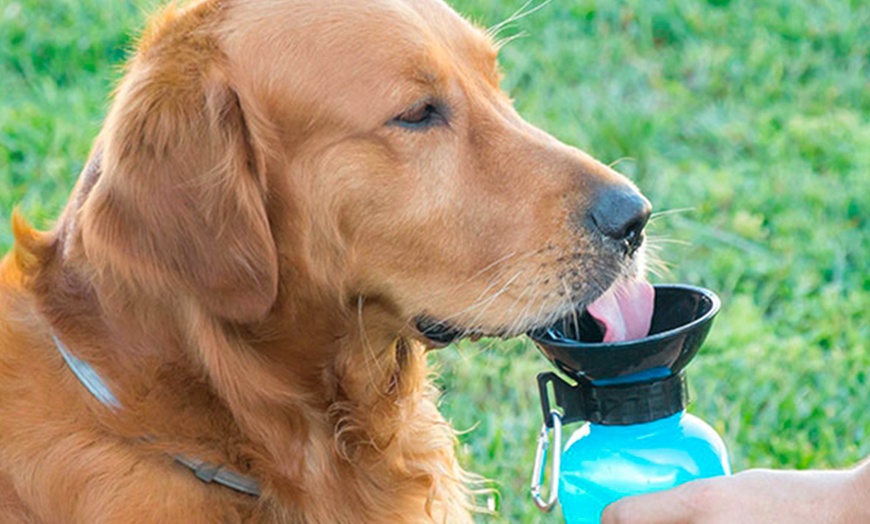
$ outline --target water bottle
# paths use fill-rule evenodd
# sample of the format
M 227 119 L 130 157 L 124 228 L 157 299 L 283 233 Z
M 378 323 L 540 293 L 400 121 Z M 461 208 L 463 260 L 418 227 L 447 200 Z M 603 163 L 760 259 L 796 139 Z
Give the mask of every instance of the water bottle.
M 721 438 L 710 425 L 685 411 L 688 397 L 683 368 L 695 355 L 710 329 L 712 320 L 719 308 L 718 298 L 710 291 L 689 286 L 656 286 L 655 306 L 650 334 L 642 339 L 606 344 L 596 341 L 595 324 L 579 316 L 571 320 L 530 334 L 541 350 L 571 382 L 552 372 L 540 373 L 538 380 L 544 423 L 539 439 L 531 488 L 534 501 L 542 510 L 549 511 L 558 500 L 567 523 L 598 523 L 605 507 L 623 497 L 669 489 L 692 480 L 731 474 L 727 451 Z M 545 498 L 543 494 L 544 468 L 550 447 L 553 451 L 550 482 L 559 485 Z M 576 422 L 586 422 L 572 434 L 562 450 L 562 426 Z

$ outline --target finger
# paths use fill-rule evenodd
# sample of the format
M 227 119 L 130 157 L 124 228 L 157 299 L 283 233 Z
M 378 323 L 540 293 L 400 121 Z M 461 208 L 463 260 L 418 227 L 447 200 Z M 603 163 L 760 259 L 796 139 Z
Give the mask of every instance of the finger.
M 606 507 L 602 515 L 601 524 L 688 524 L 693 517 L 691 506 L 686 503 L 686 497 L 682 488 L 672 490 L 624 498 Z

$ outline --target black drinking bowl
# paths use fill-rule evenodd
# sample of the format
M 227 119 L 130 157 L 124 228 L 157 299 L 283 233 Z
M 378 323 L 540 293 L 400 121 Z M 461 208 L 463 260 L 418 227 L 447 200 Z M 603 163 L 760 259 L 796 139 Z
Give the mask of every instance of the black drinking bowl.
M 687 285 L 665 284 L 655 286 L 654 308 L 649 335 L 644 338 L 621 342 L 602 343 L 603 335 L 596 321 L 585 311 L 579 316 L 570 315 L 547 327 L 537 329 L 528 333 L 546 357 L 559 369 L 573 378 L 582 378 L 595 381 L 616 379 L 646 372 L 655 372 L 659 375 L 678 374 L 695 355 L 706 337 L 720 306 L 720 301 L 716 294 L 706 289 Z

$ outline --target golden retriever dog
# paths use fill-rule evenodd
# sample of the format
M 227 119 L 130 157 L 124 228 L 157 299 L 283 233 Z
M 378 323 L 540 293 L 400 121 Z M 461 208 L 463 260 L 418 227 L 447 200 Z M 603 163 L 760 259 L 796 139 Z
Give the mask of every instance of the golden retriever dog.
M 56 227 L 46 233 L 34 230 L 17 214 L 13 221 L 15 244 L 0 266 L 0 523 L 329 523 L 470 522 L 474 502 L 454 452 L 454 432 L 437 410 L 425 352 L 462 335 L 515 336 L 564 314 L 643 270 L 642 230 L 651 207 L 630 182 L 593 158 L 523 121 L 500 88 L 495 45 L 486 33 L 467 22 L 440 0 L 198 0 L 182 8 L 168 7 L 151 20 L 130 59 L 93 150 Z

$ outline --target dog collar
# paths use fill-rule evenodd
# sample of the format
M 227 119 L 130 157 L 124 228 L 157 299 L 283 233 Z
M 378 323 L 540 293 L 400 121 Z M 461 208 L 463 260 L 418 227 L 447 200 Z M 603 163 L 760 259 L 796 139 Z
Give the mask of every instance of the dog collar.
M 191 470 L 197 478 L 206 483 L 215 483 L 245 494 L 258 497 L 262 494 L 257 480 L 228 469 L 221 465 L 214 464 L 183 454 L 172 455 L 175 461 Z M 59 339 L 53 335 L 54 341 L 59 352 L 70 369 L 89 392 L 102 404 L 114 412 L 123 407 L 111 390 L 91 365 L 71 354 Z

